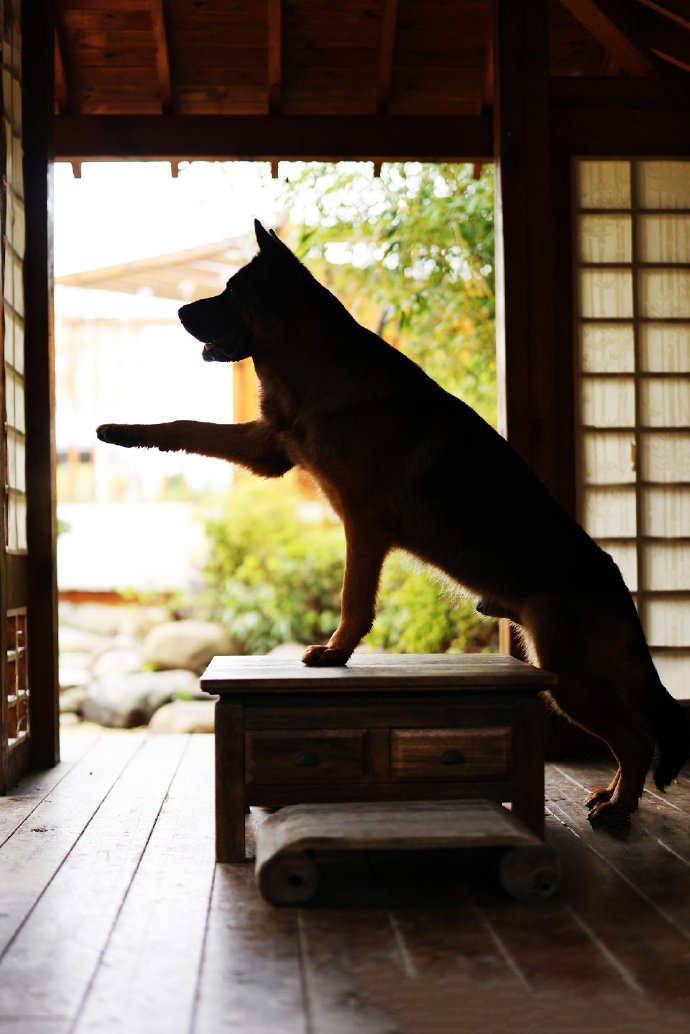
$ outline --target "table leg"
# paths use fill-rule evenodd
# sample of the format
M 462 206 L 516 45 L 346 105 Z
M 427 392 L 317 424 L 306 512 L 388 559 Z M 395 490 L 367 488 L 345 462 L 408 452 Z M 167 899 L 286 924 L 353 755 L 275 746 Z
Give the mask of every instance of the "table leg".
M 241 862 L 245 860 L 245 800 L 244 777 L 244 710 L 242 705 L 218 700 L 215 709 L 216 830 L 216 861 L 221 862 Z
M 544 835 L 544 758 L 541 732 L 542 720 L 542 706 L 539 699 L 516 701 L 514 708 L 513 756 L 514 786 L 512 808 L 512 813 L 539 837 L 543 839 Z

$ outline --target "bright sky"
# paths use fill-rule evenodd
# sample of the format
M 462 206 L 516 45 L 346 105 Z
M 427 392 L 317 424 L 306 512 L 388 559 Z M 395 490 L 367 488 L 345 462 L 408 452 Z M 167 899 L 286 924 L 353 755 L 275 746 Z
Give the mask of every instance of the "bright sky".
M 271 225 L 275 222 L 278 182 L 271 179 L 269 163 L 251 162 L 216 163 L 198 162 L 182 165 L 177 180 L 171 176 L 169 162 L 123 163 L 94 162 L 83 164 L 81 179 L 74 179 L 70 164 L 58 163 L 55 168 L 55 273 L 60 275 L 188 248 L 249 232 L 254 216 Z

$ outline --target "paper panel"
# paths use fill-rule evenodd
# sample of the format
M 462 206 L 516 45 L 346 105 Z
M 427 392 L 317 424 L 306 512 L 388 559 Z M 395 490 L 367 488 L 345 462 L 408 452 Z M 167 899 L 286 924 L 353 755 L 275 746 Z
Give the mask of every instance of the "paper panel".
M 690 379 L 678 380 L 663 379 L 659 380 L 650 380 L 644 379 L 640 386 L 641 417 L 640 421 L 642 425 L 658 427 L 681 427 L 690 426 Z
M 589 534 L 596 539 L 630 536 L 634 537 L 636 533 L 636 505 L 634 488 L 613 490 L 591 487 L 584 490 L 581 503 L 581 522 Z
M 643 488 L 641 499 L 642 535 L 658 537 L 680 537 L 690 535 L 690 486 L 686 487 L 665 487 Z
M 586 484 L 604 484 L 633 483 L 635 479 L 634 456 L 634 436 L 630 433 L 600 432 L 585 432 L 583 436 L 583 475 Z
M 630 262 L 632 258 L 632 228 L 631 217 L 627 215 L 581 215 L 578 220 L 578 241 L 580 261 L 588 263 L 611 263 Z
M 605 208 L 612 209 L 631 208 L 631 188 L 630 163 L 626 161 L 597 161 L 583 160 L 578 162 L 577 173 L 579 205 L 583 208 Z
M 650 372 L 690 372 L 690 322 L 686 324 L 643 324 L 640 328 L 640 347 L 641 369 Z
M 581 419 L 583 424 L 595 427 L 629 427 L 635 425 L 635 395 L 633 379 L 621 379 L 591 378 L 583 377 L 581 383 Z
M 581 269 L 579 275 L 580 299 L 580 316 L 587 318 L 624 318 L 633 316 L 632 272 L 603 267 L 599 269 Z
M 678 209 L 690 209 L 690 161 L 651 160 L 637 162 L 638 190 L 638 205 L 643 208 Z

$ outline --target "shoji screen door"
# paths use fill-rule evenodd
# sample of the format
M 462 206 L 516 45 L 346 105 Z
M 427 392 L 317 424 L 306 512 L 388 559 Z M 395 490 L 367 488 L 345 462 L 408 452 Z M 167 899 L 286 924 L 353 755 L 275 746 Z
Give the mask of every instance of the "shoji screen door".
M 690 698 L 690 160 L 581 160 L 576 163 L 577 321 L 578 390 L 579 518 L 587 530 L 616 560 L 635 598 L 661 678 L 675 696 Z

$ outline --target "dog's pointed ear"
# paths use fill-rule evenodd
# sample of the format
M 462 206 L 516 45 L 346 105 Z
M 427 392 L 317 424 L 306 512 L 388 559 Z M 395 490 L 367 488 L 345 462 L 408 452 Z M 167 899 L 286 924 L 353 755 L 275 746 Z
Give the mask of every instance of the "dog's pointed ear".
M 254 225 L 257 242 L 261 253 L 264 257 L 279 260 L 287 260 L 294 263 L 299 266 L 299 261 L 291 250 L 280 238 L 273 229 L 267 231 L 259 221 L 255 218 Z
M 270 235 L 266 230 L 258 219 L 254 219 L 254 227 L 256 240 L 260 250 L 263 251 L 266 247 L 270 248 L 274 245 Z

